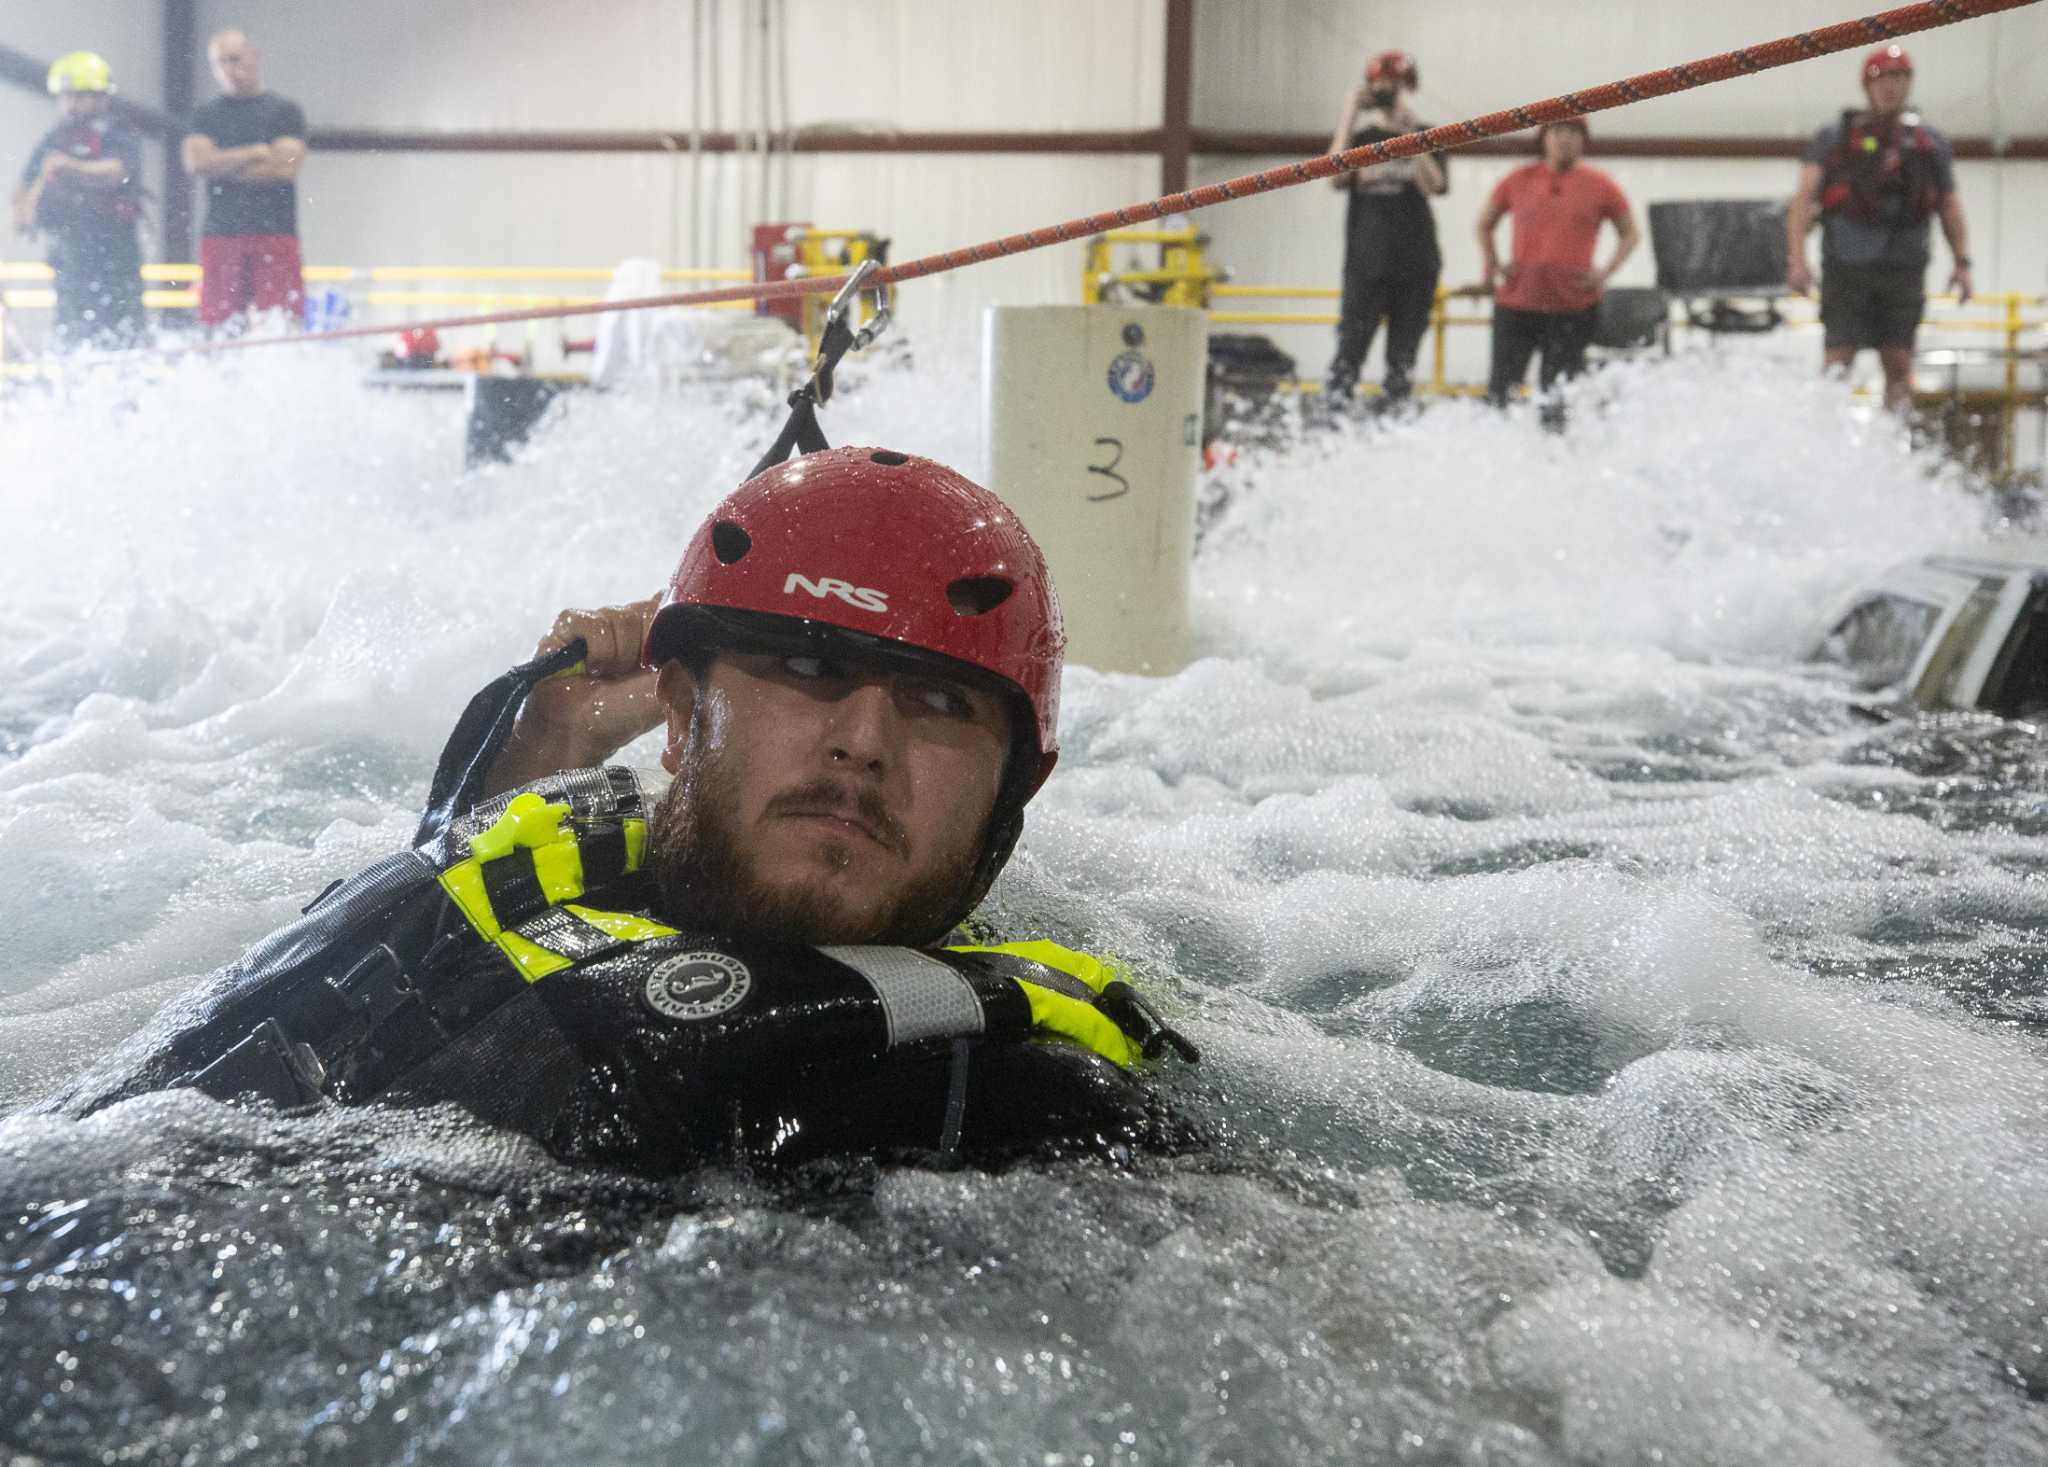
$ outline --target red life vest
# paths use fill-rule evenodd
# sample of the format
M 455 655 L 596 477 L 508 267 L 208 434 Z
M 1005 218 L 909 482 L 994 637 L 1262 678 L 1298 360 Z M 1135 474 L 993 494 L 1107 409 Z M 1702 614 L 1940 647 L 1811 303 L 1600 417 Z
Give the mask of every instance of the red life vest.
M 131 225 L 141 216 L 140 180 L 129 179 L 114 187 L 90 186 L 61 176 L 42 194 L 37 207 L 38 227 L 58 231 L 97 224 Z M 97 161 L 105 155 L 103 131 L 87 119 L 64 122 L 52 136 L 52 150 L 82 161 Z
M 1838 140 L 1824 161 L 1820 201 L 1823 211 L 1844 213 L 1872 223 L 1920 222 L 1935 214 L 1944 196 L 1940 167 L 1940 151 L 1934 135 L 1910 112 L 1888 125 L 1871 113 L 1844 112 Z

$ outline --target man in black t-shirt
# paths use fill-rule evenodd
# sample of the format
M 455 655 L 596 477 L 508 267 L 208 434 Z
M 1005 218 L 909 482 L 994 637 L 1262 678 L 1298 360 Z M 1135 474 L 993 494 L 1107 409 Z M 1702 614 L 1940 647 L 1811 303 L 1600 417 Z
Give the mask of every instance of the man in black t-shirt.
M 90 52 L 74 52 L 59 58 L 50 68 L 46 85 L 63 109 L 63 119 L 37 142 L 13 195 L 13 222 L 18 233 L 47 235 L 57 301 L 52 335 L 60 347 L 88 343 L 113 346 L 134 345 L 145 333 L 137 226 L 141 210 L 142 138 L 111 111 L 112 80 L 105 60 Z
M 302 308 L 303 284 L 297 225 L 295 181 L 306 154 L 304 114 L 297 104 L 262 89 L 259 52 L 239 30 L 225 30 L 209 42 L 209 61 L 224 94 L 196 111 L 180 152 L 187 171 L 206 179 L 206 214 L 201 249 L 202 283 L 198 317 L 210 327 L 246 312 L 283 309 L 295 324 Z
M 1429 198 L 1447 191 L 1446 164 L 1441 154 L 1433 153 L 1338 175 L 1331 184 L 1349 194 L 1343 288 L 1337 350 L 1327 375 L 1327 398 L 1332 404 L 1349 399 L 1381 318 L 1387 321 L 1385 393 L 1391 403 L 1409 397 L 1417 353 L 1433 307 L 1441 263 Z M 1365 84 L 1349 93 L 1330 150 L 1335 152 L 1423 129 L 1403 100 L 1420 82 L 1415 60 L 1405 52 L 1392 51 L 1375 56 L 1366 68 Z

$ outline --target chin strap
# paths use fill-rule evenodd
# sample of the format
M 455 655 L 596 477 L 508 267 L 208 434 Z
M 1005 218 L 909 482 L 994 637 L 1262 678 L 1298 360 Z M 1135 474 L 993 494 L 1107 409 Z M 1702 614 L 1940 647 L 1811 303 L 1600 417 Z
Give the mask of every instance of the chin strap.
M 867 280 L 881 268 L 878 258 L 863 261 L 847 280 L 828 308 L 811 376 L 788 398 L 790 413 L 775 440 L 746 476 L 750 479 L 789 458 L 793 452 L 807 455 L 830 447 L 817 420 L 817 409 L 832 396 L 836 366 L 847 351 L 865 348 L 888 324 L 890 313 L 884 287 L 874 287 L 874 314 L 867 324 L 856 329 L 850 323 L 854 305 Z

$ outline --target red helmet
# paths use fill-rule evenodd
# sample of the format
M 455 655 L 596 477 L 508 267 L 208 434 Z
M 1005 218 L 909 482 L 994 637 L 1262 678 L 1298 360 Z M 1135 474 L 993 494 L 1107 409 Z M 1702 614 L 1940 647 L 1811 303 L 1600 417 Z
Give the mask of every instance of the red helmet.
M 1407 52 L 1391 50 L 1379 54 L 1370 59 L 1365 69 L 1365 79 L 1369 86 L 1385 82 L 1402 85 L 1412 90 L 1419 87 L 1419 70 L 1413 57 Z
M 842 446 L 792 458 L 753 477 L 713 510 L 689 543 L 648 634 L 642 660 L 648 666 L 719 649 L 832 653 L 953 676 L 999 695 L 1012 711 L 1013 741 L 984 859 L 988 881 L 1005 861 L 1021 827 L 1022 809 L 1056 764 L 1058 698 L 1066 637 L 1053 583 L 1040 550 L 1013 513 L 994 494 L 934 461 L 886 450 Z
M 1890 44 L 1873 50 L 1866 56 L 1862 70 L 1862 78 L 1866 83 L 1882 75 L 1894 73 L 1912 74 L 1914 70 L 1910 55 L 1898 44 Z

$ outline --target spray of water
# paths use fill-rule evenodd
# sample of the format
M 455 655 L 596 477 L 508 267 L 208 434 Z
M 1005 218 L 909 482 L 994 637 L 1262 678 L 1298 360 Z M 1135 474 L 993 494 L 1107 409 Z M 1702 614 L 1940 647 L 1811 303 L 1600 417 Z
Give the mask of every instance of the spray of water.
M 1985 504 L 1836 389 L 1767 363 L 1703 356 L 1613 372 L 1583 393 L 1564 436 L 1456 403 L 1386 429 L 1344 429 L 1238 464 L 1196 564 L 1200 660 L 1164 680 L 1069 671 L 1063 760 L 991 905 L 1003 925 L 1127 954 L 1208 1052 L 1201 1071 L 1168 1083 L 1220 1132 L 1212 1153 L 1126 1172 L 1066 1163 L 990 1176 L 855 1168 L 834 1201 L 720 1174 L 662 1187 L 572 1173 L 452 1112 L 261 1118 L 174 1093 L 73 1123 L 20 1115 L 0 1123 L 0 1441 L 33 1457 L 491 1462 L 546 1452 L 613 1460 L 1370 1461 L 1469 1463 L 2038 1462 L 2048 1451 L 2048 1080 L 2044 857 L 2025 736 L 1975 719 L 1874 734 L 1798 656 L 1828 600 L 1886 562 L 1979 539 Z M 644 595 L 774 429 L 773 394 L 739 386 L 574 396 L 517 463 L 464 476 L 453 400 L 367 389 L 343 360 L 250 357 L 0 404 L 0 471 L 15 532 L 0 543 L 0 870 L 0 1107 L 19 1108 L 341 875 L 404 841 L 437 744 L 469 691 L 529 648 L 558 608 Z M 972 370 L 860 368 L 827 415 L 831 435 L 979 465 Z

